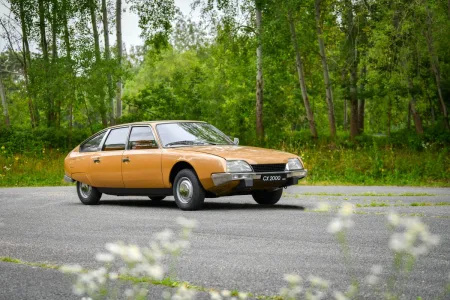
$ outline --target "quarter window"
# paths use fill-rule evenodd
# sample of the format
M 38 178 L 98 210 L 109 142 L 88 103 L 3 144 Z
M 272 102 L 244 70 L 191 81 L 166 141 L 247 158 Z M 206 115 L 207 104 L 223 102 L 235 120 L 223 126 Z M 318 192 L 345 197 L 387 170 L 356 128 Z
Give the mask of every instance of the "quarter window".
M 100 144 L 104 137 L 106 133 L 106 131 L 105 131 L 98 134 L 90 139 L 80 146 L 80 152 L 95 152 L 100 150 Z
M 123 127 L 125 128 L 112 129 L 109 134 L 105 142 L 105 144 L 103 148 L 103 151 L 125 150 L 125 146 L 128 133 L 129 129 L 128 127 Z
M 158 146 L 155 140 L 154 136 L 150 127 L 144 126 L 140 126 L 142 127 L 133 127 L 130 136 L 128 149 L 130 150 L 149 149 L 153 149 L 158 148 Z

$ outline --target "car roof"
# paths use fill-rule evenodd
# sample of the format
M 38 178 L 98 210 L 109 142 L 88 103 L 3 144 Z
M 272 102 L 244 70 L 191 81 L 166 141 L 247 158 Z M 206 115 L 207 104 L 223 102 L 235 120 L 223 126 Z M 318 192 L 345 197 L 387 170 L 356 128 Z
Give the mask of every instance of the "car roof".
M 143 125 L 156 124 L 173 123 L 184 122 L 188 122 L 205 123 L 204 121 L 188 120 L 155 120 L 153 121 L 145 121 L 128 123 L 120 124 L 108 127 L 108 128 L 105 129 L 120 127 L 134 125 Z

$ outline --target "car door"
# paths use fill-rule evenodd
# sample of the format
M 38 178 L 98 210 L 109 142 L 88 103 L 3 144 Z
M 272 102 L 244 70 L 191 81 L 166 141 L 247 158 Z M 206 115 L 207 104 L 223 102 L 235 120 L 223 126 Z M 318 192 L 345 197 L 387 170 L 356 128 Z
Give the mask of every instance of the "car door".
M 122 174 L 125 187 L 128 188 L 164 188 L 162 177 L 161 168 L 161 158 L 162 152 L 158 145 L 152 130 L 151 126 L 133 126 L 130 133 L 127 149 L 123 154 Z
M 129 131 L 129 126 L 125 127 L 115 128 L 111 129 L 103 145 L 102 149 L 91 156 L 92 160 L 91 162 L 90 173 L 93 187 L 123 188 L 124 186 L 122 175 L 122 157 L 124 152 Z

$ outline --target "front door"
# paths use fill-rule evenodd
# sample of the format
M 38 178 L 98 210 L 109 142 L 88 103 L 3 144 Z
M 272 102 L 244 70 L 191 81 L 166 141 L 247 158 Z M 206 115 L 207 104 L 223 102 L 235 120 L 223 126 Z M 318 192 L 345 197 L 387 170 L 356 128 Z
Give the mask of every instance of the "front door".
M 123 154 L 122 174 L 125 188 L 164 188 L 162 177 L 161 168 L 161 158 L 162 152 L 159 148 L 154 136 L 152 130 L 149 126 L 134 126 L 131 131 L 127 149 Z
M 91 165 L 90 170 L 92 185 L 96 187 L 123 188 L 124 184 L 122 177 L 122 158 L 124 151 L 129 130 L 129 126 L 120 128 L 111 129 L 101 150 L 95 153 L 91 157 Z

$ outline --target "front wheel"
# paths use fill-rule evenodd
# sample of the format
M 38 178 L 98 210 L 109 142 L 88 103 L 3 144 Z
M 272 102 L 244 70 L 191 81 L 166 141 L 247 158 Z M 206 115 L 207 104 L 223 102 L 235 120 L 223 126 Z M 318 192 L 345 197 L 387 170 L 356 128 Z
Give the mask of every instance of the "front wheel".
M 205 192 L 198 179 L 194 171 L 190 169 L 183 169 L 176 175 L 173 186 L 173 192 L 176 204 L 180 209 L 185 210 L 198 210 L 202 208 L 204 202 L 205 196 Z
M 84 183 L 78 182 L 77 183 L 77 193 L 80 200 L 83 204 L 88 205 L 94 205 L 98 204 L 100 199 L 102 195 L 96 188 Z
M 280 199 L 282 195 L 283 191 L 283 189 L 282 188 L 272 191 L 254 191 L 252 194 L 253 199 L 259 204 L 266 205 L 273 205 L 277 203 Z

